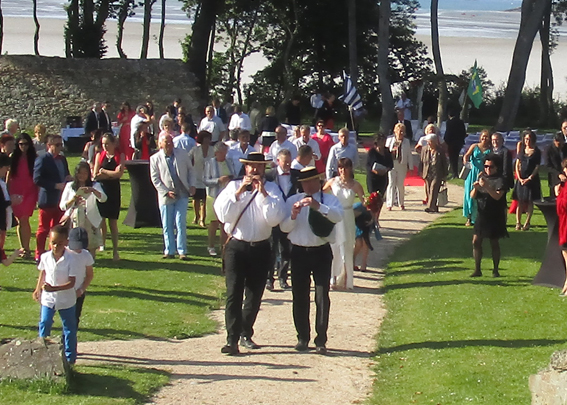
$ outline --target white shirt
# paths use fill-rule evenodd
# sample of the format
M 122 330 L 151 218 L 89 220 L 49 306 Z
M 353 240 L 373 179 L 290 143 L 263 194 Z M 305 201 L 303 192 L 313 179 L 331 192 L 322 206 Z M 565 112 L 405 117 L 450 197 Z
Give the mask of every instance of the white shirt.
M 357 169 L 359 157 L 358 156 L 358 149 L 356 145 L 349 143 L 345 147 L 339 142 L 331 147 L 330 149 L 326 167 L 326 176 L 327 180 L 332 179 L 334 172 L 338 172 L 338 160 L 344 157 L 348 158 L 352 161 L 353 167 L 353 171 Z
M 328 237 L 322 238 L 314 234 L 308 222 L 309 207 L 303 207 L 295 220 L 291 220 L 291 212 L 294 203 L 304 198 L 307 193 L 298 193 L 288 199 L 286 203 L 286 217 L 280 225 L 281 232 L 288 233 L 288 238 L 294 245 L 306 247 L 312 247 L 321 246 L 329 242 L 334 242 L 336 231 L 336 226 Z M 320 202 L 319 212 L 336 224 L 343 219 L 344 211 L 337 197 L 331 194 L 326 194 L 322 195 L 322 192 L 318 192 L 311 196 Z
M 211 140 L 213 143 L 218 141 L 220 137 L 220 134 L 226 130 L 225 125 L 219 117 L 215 115 L 210 120 L 208 117 L 204 117 L 200 122 L 198 129 L 199 132 L 204 130 L 212 134 Z
M 97 200 L 103 203 L 107 201 L 107 197 L 100 183 L 96 182 L 93 182 L 92 187 L 102 195 L 99 200 L 94 193 L 90 193 L 87 195 L 83 195 L 85 214 L 91 224 L 96 227 L 99 227 L 102 221 L 102 218 L 99 212 Z M 65 215 L 70 216 L 77 207 L 73 205 L 67 209 L 67 202 L 74 198 L 77 192 L 72 187 L 73 181 L 67 182 L 60 198 L 59 207 L 62 211 L 65 211 Z
M 10 230 L 12 228 L 13 214 L 13 210 L 11 206 L 7 206 L 6 209 L 6 231 Z M 0 188 L 3 194 L 5 202 L 11 201 L 10 195 L 9 195 L 8 191 L 7 186 L 4 180 L 0 179 Z
M 317 160 L 321 159 L 321 154 L 318 142 L 314 139 L 313 138 L 309 138 L 308 142 L 303 142 L 303 137 L 299 137 L 291 141 L 296 147 L 298 151 L 301 146 L 306 145 L 310 146 L 313 152 L 313 156 L 314 156 L 309 165 L 311 166 L 315 166 L 315 165 L 314 161 Z
M 408 99 L 407 97 L 405 101 L 401 98 L 397 101 L 396 105 L 396 109 L 403 109 L 404 111 L 404 119 L 406 120 L 410 120 L 411 122 L 411 108 L 412 104 L 409 98 Z
M 242 167 L 242 164 L 239 159 L 247 157 L 249 153 L 256 151 L 249 144 L 247 148 L 243 153 L 240 143 L 238 143 L 231 147 L 227 153 L 226 159 L 233 168 L 233 173 L 238 177 Z
M 228 127 L 229 130 L 240 129 L 251 131 L 252 128 L 250 119 L 248 115 L 244 113 L 238 114 L 235 113 L 231 116 L 230 121 Z
M 135 149 L 135 134 L 138 128 L 140 123 L 145 122 L 147 122 L 146 118 L 142 117 L 137 114 L 132 118 L 131 123 L 131 128 L 130 141 L 131 147 Z
M 301 164 L 298 160 L 294 159 L 291 164 L 291 169 L 300 170 L 304 168 L 305 168 L 305 166 Z
M 83 286 L 84 281 L 86 277 L 86 268 L 94 265 L 94 260 L 90 252 L 86 249 L 82 249 L 80 253 L 75 252 L 69 249 L 68 248 L 68 252 L 72 255 L 74 262 L 74 266 L 76 273 L 76 277 L 74 290 L 80 290 Z
M 277 156 L 280 150 L 285 149 L 289 150 L 291 155 L 292 160 L 297 157 L 297 149 L 295 145 L 289 141 L 285 140 L 280 144 L 276 139 L 271 145 L 267 154 L 266 155 L 266 159 L 271 159 L 275 163 L 277 163 Z
M 187 134 L 183 133 L 173 138 L 173 143 L 175 148 L 181 149 L 188 153 L 197 145 L 196 141 L 190 136 Z
M 76 268 L 74 258 L 66 248 L 60 260 L 56 261 L 51 250 L 46 252 L 41 255 L 38 270 L 45 271 L 45 282 L 53 286 L 58 286 L 63 285 L 69 282 L 69 277 L 76 277 Z M 41 294 L 41 305 L 58 310 L 71 308 L 76 302 L 76 297 L 75 288 L 71 288 L 66 290 L 54 292 L 48 292 L 43 290 Z
M 284 174 L 283 170 L 278 165 L 277 170 L 278 176 L 277 180 L 279 187 L 283 193 L 287 196 L 292 186 L 291 179 L 291 174 L 282 175 Z
M 248 242 L 257 242 L 265 240 L 269 238 L 272 232 L 272 228 L 279 224 L 285 216 L 285 206 L 279 188 L 272 182 L 266 182 L 264 186 L 269 196 L 265 197 L 259 191 L 255 196 L 253 201 L 242 215 L 235 229 L 234 224 L 252 197 L 255 191 L 246 191 L 240 195 L 240 199 L 236 200 L 236 192 L 242 183 L 242 179 L 230 182 L 218 196 L 214 203 L 214 209 L 220 222 L 224 224 L 224 229 L 227 234 L 232 235 L 236 239 Z

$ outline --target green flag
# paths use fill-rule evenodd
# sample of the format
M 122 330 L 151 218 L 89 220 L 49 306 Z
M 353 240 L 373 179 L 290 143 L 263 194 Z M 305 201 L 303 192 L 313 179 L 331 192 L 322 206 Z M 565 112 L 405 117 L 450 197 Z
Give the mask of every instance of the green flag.
M 467 94 L 473 103 L 477 110 L 482 102 L 483 96 L 483 91 L 480 79 L 478 75 L 477 64 L 476 59 L 473 69 L 472 74 L 468 88 Z

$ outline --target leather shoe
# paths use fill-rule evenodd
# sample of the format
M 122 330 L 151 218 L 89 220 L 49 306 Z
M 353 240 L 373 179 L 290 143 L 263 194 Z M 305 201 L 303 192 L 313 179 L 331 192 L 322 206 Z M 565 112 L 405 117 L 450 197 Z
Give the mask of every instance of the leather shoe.
M 295 347 L 293 348 L 297 351 L 305 351 L 309 350 L 307 341 L 299 340 Z
M 327 355 L 327 350 L 325 346 L 317 346 L 316 349 L 316 353 L 322 355 Z
M 188 257 L 184 254 L 180 254 L 179 257 L 179 259 L 183 261 L 187 261 L 188 259 Z
M 496 278 L 501 276 L 500 275 L 500 274 L 498 270 L 494 270 L 492 273 L 492 276 Z
M 273 280 L 267 280 L 266 285 L 266 289 L 270 291 L 273 291 L 274 289 L 274 284 Z
M 481 277 L 482 275 L 483 274 L 479 271 L 477 271 L 473 272 L 470 276 L 471 277 Z
M 248 349 L 252 349 L 253 350 L 258 349 L 261 347 L 258 345 L 250 338 L 242 336 L 240 339 L 240 345 Z
M 231 355 L 237 355 L 239 354 L 239 350 L 237 344 L 227 344 L 221 348 L 221 353 Z
M 164 259 L 173 259 L 174 257 L 174 255 L 165 254 L 161 257 Z
M 289 290 L 291 288 L 289 284 L 288 284 L 286 280 L 281 279 L 280 281 L 279 279 L 280 288 L 283 290 Z

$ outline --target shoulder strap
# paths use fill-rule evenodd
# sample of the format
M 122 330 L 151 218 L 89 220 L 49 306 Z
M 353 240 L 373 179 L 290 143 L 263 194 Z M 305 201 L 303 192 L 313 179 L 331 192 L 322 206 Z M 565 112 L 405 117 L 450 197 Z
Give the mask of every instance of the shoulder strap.
M 244 213 L 248 208 L 254 200 L 258 192 L 256 189 L 253 193 L 251 198 L 246 205 L 239 215 L 233 226 L 228 238 L 227 239 L 227 243 L 232 236 L 238 224 Z

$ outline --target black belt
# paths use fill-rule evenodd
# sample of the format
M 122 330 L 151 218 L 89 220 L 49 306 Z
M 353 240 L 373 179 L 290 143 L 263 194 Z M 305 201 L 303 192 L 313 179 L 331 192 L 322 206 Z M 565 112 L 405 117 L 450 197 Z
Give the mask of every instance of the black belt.
M 257 247 L 265 245 L 270 243 L 269 239 L 266 239 L 261 241 L 251 242 L 240 240 L 233 238 L 230 240 L 234 242 L 252 247 Z
M 308 246 L 292 245 L 292 248 L 296 248 L 307 252 L 311 251 L 315 251 L 320 250 L 326 248 L 328 248 L 329 244 L 330 243 L 325 243 L 327 244 L 316 246 Z

